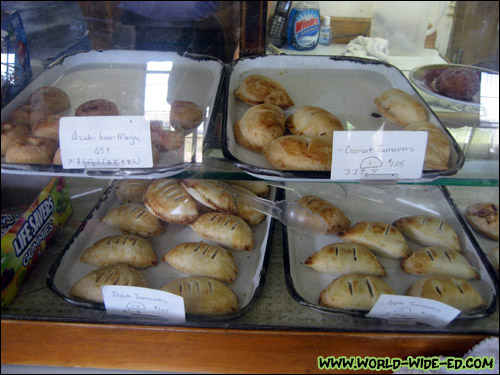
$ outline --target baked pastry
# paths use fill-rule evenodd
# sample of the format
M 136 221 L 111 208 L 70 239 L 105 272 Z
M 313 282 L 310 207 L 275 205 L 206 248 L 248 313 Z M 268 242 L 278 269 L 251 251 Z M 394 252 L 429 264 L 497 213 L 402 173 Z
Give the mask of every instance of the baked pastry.
M 444 275 L 458 277 L 466 280 L 475 279 L 479 279 L 479 274 L 472 267 L 469 263 L 459 252 L 439 247 L 424 247 L 413 252 L 408 258 L 401 261 L 401 268 L 406 273 L 416 275 Z
M 280 107 L 272 104 L 261 104 L 252 107 L 246 111 L 242 118 L 234 123 L 234 135 L 238 144 L 247 149 L 257 152 L 262 152 L 263 146 L 273 140 L 283 136 L 285 128 L 285 115 Z
M 409 94 L 399 89 L 390 89 L 381 94 L 378 98 L 374 99 L 374 102 L 381 113 L 385 118 L 396 124 L 404 127 L 412 123 L 427 120 L 427 114 L 424 106 L 419 101 Z
M 308 257 L 304 264 L 318 272 L 338 275 L 355 274 L 361 274 L 385 277 L 387 275 L 384 268 L 377 258 L 366 246 L 358 244 L 337 243 L 333 243 L 323 247 L 317 252 Z
M 91 100 L 84 103 L 77 107 L 75 111 L 75 116 L 118 116 L 119 112 L 116 104 L 108 100 L 104 99 L 97 99 L 95 100 Z
M 124 264 L 112 264 L 114 265 L 103 266 L 96 270 L 92 271 L 74 284 L 71 288 L 69 294 L 73 297 L 84 301 L 102 303 L 104 302 L 101 288 L 106 285 L 132 286 L 141 287 L 149 287 L 149 284 L 146 278 L 137 270 Z
M 253 233 L 248 224 L 241 218 L 235 215 L 231 214 L 215 212 L 209 212 L 199 217 L 194 223 L 190 224 L 191 228 L 201 237 L 219 244 L 230 249 L 248 251 L 253 249 L 255 245 L 255 241 Z
M 203 114 L 200 108 L 197 104 L 190 101 L 186 101 L 176 100 L 171 104 L 170 115 L 170 124 L 176 129 L 180 129 L 187 130 L 195 128 L 200 125 L 203 119 Z
M 351 226 L 351 222 L 345 215 L 342 210 L 331 203 L 319 197 L 311 195 L 307 195 L 295 201 L 301 206 L 310 209 L 313 213 L 321 216 L 325 221 L 327 225 L 327 233 L 337 233 L 346 230 Z
M 499 246 L 497 246 L 490 250 L 490 251 L 488 254 L 488 256 L 490 260 L 497 272 L 499 271 Z
M 414 216 L 407 216 L 394 221 L 392 225 L 400 231 L 407 238 L 423 246 L 431 246 L 444 247 L 455 251 L 462 252 L 463 250 L 458 237 L 454 229 L 447 223 L 439 218 L 427 215 L 416 215 Z
M 185 190 L 178 181 L 167 179 L 157 179 L 150 184 L 144 195 L 144 204 L 149 211 L 155 216 L 166 222 L 177 224 L 189 224 L 196 220 L 200 215 L 195 201 Z
M 163 256 L 163 261 L 180 271 L 192 275 L 205 276 L 217 279 L 227 283 L 231 283 L 236 279 L 237 273 L 237 267 L 232 258 L 231 254 L 221 247 L 216 245 L 199 242 L 191 242 L 178 245 L 173 248 Z
M 27 104 L 23 105 L 15 109 L 10 113 L 8 118 L 8 122 L 14 124 L 22 124 L 27 126 L 31 128 L 38 122 L 42 120 L 52 113 L 47 109 L 42 107 L 31 106 Z
M 273 104 L 283 109 L 294 106 L 293 101 L 287 92 L 278 81 L 262 75 L 250 75 L 243 80 L 235 91 L 235 97 L 250 105 L 267 104 Z
M 165 228 L 162 222 L 148 211 L 144 205 L 140 203 L 124 203 L 120 205 L 112 208 L 102 219 L 102 221 L 111 227 L 122 231 L 125 233 L 136 234 L 144 237 L 155 236 L 162 234 Z
M 192 180 L 186 179 L 181 181 L 181 184 L 191 197 L 202 204 L 215 210 L 220 212 L 235 213 L 237 212 L 237 207 L 232 195 L 224 190 L 224 188 L 219 182 L 211 180 Z
M 1 156 L 5 156 L 8 148 L 14 141 L 22 137 L 29 136 L 30 134 L 30 130 L 28 126 L 21 124 L 2 123 L 1 126 Z
M 150 121 L 150 127 L 151 137 L 153 145 L 157 147 L 161 151 L 167 151 L 176 149 L 182 146 L 185 137 L 183 133 L 178 131 L 169 130 L 167 126 L 161 121 Z
M 151 180 L 127 179 L 117 181 L 115 186 L 114 191 L 116 195 L 122 203 L 143 203 L 143 196 L 151 182 Z
M 470 312 L 480 308 L 486 306 L 486 302 L 476 290 L 466 281 L 457 277 L 439 276 L 427 276 L 422 278 L 416 282 L 406 291 L 406 295 L 409 296 L 432 299 L 444 303 L 464 312 Z
M 60 118 L 64 116 L 61 114 L 53 114 L 40 121 L 35 124 L 32 129 L 32 135 L 34 136 L 52 139 L 59 144 L 59 126 Z
M 266 215 L 243 203 L 239 199 L 235 199 L 237 210 L 236 214 L 244 220 L 248 225 L 253 226 L 258 224 L 263 221 L 266 217 Z M 245 194 L 256 197 L 258 196 L 255 193 L 244 187 L 239 185 L 232 185 L 232 188 Z
M 159 289 L 183 297 L 186 314 L 206 316 L 212 316 L 229 314 L 237 312 L 239 308 L 238 298 L 234 292 L 220 281 L 211 278 L 200 276 L 190 276 L 192 277 L 181 278 L 168 283 Z
M 410 123 L 404 130 L 411 131 L 428 131 L 427 145 L 424 161 L 424 170 L 447 170 L 450 157 L 450 146 L 446 135 L 434 124 L 428 121 L 420 121 L 422 122 Z
M 357 223 L 353 226 L 345 231 L 337 234 L 339 237 L 348 242 L 358 243 L 366 246 L 377 255 L 384 257 L 397 259 L 400 258 L 406 258 L 412 253 L 404 237 L 394 226 L 379 222 L 362 221 Z
M 53 113 L 58 113 L 63 111 L 70 107 L 70 99 L 66 92 L 56 87 L 50 86 L 46 86 L 36 89 L 29 97 L 25 103 L 33 107 L 38 107 L 47 109 L 48 112 Z
M 265 145 L 262 152 L 266 159 L 272 166 L 281 170 L 297 170 L 320 171 L 330 171 L 332 159 L 332 140 L 329 140 L 324 137 L 315 137 L 295 135 L 290 135 L 281 137 L 270 142 Z
M 118 235 L 106 237 L 98 241 L 84 251 L 81 256 L 80 261 L 99 266 L 114 264 L 126 264 L 132 267 L 142 269 L 158 264 L 157 256 L 149 242 L 140 236 L 128 234 L 129 235 Z
M 389 285 L 377 277 L 368 275 L 352 274 L 336 277 L 321 293 L 319 299 L 319 305 L 346 310 L 370 310 L 379 298 L 381 294 L 396 294 Z
M 26 136 L 16 139 L 9 147 L 5 155 L 6 162 L 11 163 L 42 164 L 52 164 L 53 158 L 57 148 L 57 143 L 50 139 L 32 136 Z
M 499 207 L 497 204 L 489 203 L 477 203 L 467 207 L 465 214 L 467 220 L 474 230 L 483 235 L 495 241 L 499 241 Z
M 286 128 L 293 134 L 311 136 L 324 136 L 332 140 L 334 130 L 335 131 L 340 131 L 344 130 L 342 123 L 340 121 L 335 115 L 320 107 L 312 106 L 307 105 L 299 108 L 290 116 L 286 119 Z
M 472 101 L 475 95 L 479 92 L 480 86 L 480 78 L 481 72 L 466 68 L 448 68 L 439 74 L 432 83 L 438 93 L 451 98 L 467 101 Z
M 232 185 L 238 185 L 243 187 L 253 192 L 259 197 L 267 197 L 270 193 L 270 185 L 263 181 L 258 181 L 236 180 L 231 180 L 226 182 L 230 183 Z
M 58 148 L 55 153 L 54 155 L 52 164 L 57 165 L 62 165 L 62 161 L 61 150 L 62 149 Z

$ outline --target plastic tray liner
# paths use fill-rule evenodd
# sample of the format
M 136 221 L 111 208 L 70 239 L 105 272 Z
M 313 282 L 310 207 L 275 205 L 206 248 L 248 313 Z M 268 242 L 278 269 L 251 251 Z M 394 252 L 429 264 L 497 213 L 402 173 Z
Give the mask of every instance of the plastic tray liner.
M 90 272 L 99 267 L 80 261 L 81 254 L 89 247 L 102 238 L 109 236 L 123 234 L 121 231 L 110 227 L 101 221 L 102 217 L 112 208 L 121 203 L 114 192 L 114 184 L 111 184 L 82 224 L 51 268 L 47 277 L 47 284 L 52 291 L 70 303 L 77 306 L 95 309 L 104 310 L 104 304 L 83 302 L 70 296 L 69 292 L 73 284 Z M 187 315 L 187 320 L 203 320 L 214 321 L 234 318 L 242 315 L 248 311 L 261 293 L 264 286 L 266 272 L 268 264 L 274 221 L 270 216 L 266 216 L 265 220 L 259 224 L 251 227 L 255 238 L 255 247 L 249 251 L 228 251 L 232 253 L 238 272 L 236 279 L 232 284 L 226 284 L 238 297 L 240 310 L 233 314 L 207 317 L 203 316 Z M 163 255 L 177 245 L 187 242 L 211 242 L 198 236 L 190 226 L 167 223 L 165 232 L 160 235 L 147 238 L 157 255 L 159 264 L 148 268 L 139 270 L 149 282 L 152 289 L 158 289 L 167 283 L 182 277 L 187 277 L 188 274 L 178 271 L 162 260 Z M 266 199 L 275 200 L 276 189 L 271 186 L 271 195 Z
M 384 130 L 385 131 L 405 129 L 383 119 L 373 101 L 385 91 L 394 88 L 401 89 L 419 100 L 427 110 L 428 120 L 443 129 L 448 138 L 451 150 L 448 169 L 443 171 L 430 170 L 422 172 L 422 180 L 432 180 L 442 176 L 455 175 L 462 167 L 465 160 L 463 152 L 452 136 L 435 115 L 427 104 L 400 70 L 394 66 L 380 61 L 355 57 L 333 56 L 269 55 L 237 60 L 230 65 L 225 89 L 225 103 L 222 144 L 224 156 L 246 172 L 255 177 L 271 180 L 295 180 L 330 179 L 330 171 L 293 171 L 279 170 L 270 165 L 262 154 L 245 149 L 236 142 L 233 130 L 234 123 L 242 118 L 245 113 L 251 106 L 236 98 L 234 92 L 242 81 L 249 75 L 258 74 L 266 76 L 279 82 L 287 91 L 294 102 L 294 106 L 283 110 L 287 118 L 299 108 L 306 105 L 318 106 L 334 114 L 342 123 L 345 130 L 368 131 Z
M 451 225 L 456 232 L 464 250 L 463 255 L 480 276 L 480 280 L 469 280 L 470 284 L 477 290 L 487 303 L 486 307 L 480 311 L 460 314 L 456 319 L 479 318 L 490 315 L 494 312 L 498 302 L 498 288 L 491 267 L 487 266 L 485 256 L 470 239 L 470 233 L 458 210 L 444 190 L 439 186 L 401 186 L 397 185 L 371 186 L 360 184 L 336 184 L 328 183 L 304 184 L 287 182 L 286 201 L 294 201 L 305 195 L 315 195 L 330 202 L 342 210 L 353 224 L 362 221 L 382 222 L 389 224 L 402 217 L 418 215 L 428 215 L 437 217 Z M 287 288 L 294 299 L 302 305 L 329 314 L 341 313 L 364 317 L 369 311 L 335 309 L 319 305 L 319 294 L 338 276 L 318 272 L 306 266 L 305 262 L 308 257 L 328 244 L 346 242 L 334 234 L 321 235 L 316 237 L 301 234 L 283 227 L 285 276 Z M 382 278 L 398 295 L 404 295 L 407 289 L 421 277 L 403 273 L 400 267 L 400 259 L 393 259 L 376 256 L 387 272 L 387 277 Z M 406 238 L 411 251 L 424 247 Z
M 73 117 L 77 107 L 88 101 L 98 99 L 108 99 L 117 105 L 120 116 L 143 116 L 149 120 L 163 121 L 164 130 L 174 131 L 169 121 L 170 106 L 175 100 L 190 101 L 198 105 L 203 114 L 203 121 L 197 128 L 182 132 L 184 136 L 180 146 L 171 150 L 159 152 L 158 160 L 152 168 L 100 169 L 64 169 L 59 165 L 22 164 L 8 163 L 2 157 L 2 173 L 35 174 L 102 177 L 109 178 L 125 177 L 137 178 L 144 176 L 148 178 L 168 177 L 184 171 L 193 162 L 201 162 L 203 136 L 212 131 L 222 93 L 225 68 L 223 63 L 212 57 L 200 55 L 180 55 L 174 52 L 109 50 L 76 53 L 62 58 L 54 63 L 37 77 L 2 110 L 2 123 L 6 121 L 12 110 L 24 104 L 31 93 L 38 88 L 46 86 L 54 86 L 66 92 L 71 100 L 71 107 L 61 113 L 65 116 Z

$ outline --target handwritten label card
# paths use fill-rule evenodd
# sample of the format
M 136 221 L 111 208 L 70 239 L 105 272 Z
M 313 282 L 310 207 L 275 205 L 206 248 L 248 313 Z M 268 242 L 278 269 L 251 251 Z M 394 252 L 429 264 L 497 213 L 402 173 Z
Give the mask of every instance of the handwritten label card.
M 424 298 L 395 295 L 390 295 L 382 294 L 379 298 L 376 303 L 367 315 L 369 317 L 387 319 L 408 319 L 431 325 L 432 327 L 440 328 L 444 327 L 456 318 L 461 311 L 443 303 L 433 300 Z
M 146 288 L 125 286 L 108 285 L 101 288 L 103 294 L 106 311 L 110 314 L 114 314 L 131 316 L 158 317 L 171 321 L 181 322 L 185 322 L 185 314 L 183 298 L 174 294 L 158 290 Z
M 333 133 L 333 149 L 331 175 L 331 180 L 356 180 L 373 179 L 378 176 L 394 176 L 394 179 L 417 179 L 421 177 L 427 142 L 427 132 L 423 131 L 410 132 L 406 131 L 342 131 Z
M 82 169 L 129 168 L 149 168 L 153 166 L 151 138 L 149 120 L 141 116 L 110 116 L 82 117 L 63 117 L 60 121 L 60 143 L 63 168 L 68 169 L 78 168 Z

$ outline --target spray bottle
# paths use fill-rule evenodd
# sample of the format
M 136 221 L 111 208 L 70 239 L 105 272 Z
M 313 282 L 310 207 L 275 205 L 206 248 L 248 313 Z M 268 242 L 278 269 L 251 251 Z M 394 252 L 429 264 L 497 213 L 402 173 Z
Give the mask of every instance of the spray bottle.
M 317 46 L 320 29 L 320 17 L 318 1 L 298 1 L 291 10 L 288 21 L 287 34 L 288 47 L 291 49 L 303 51 L 312 50 Z

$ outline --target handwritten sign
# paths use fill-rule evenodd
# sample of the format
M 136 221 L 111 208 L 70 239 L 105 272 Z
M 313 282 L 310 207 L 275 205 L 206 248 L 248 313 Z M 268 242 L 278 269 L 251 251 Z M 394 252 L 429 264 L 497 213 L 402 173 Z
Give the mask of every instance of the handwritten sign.
M 399 320 L 413 320 L 430 325 L 434 327 L 441 328 L 446 326 L 460 314 L 461 311 L 443 303 L 433 300 L 424 298 L 395 295 L 390 295 L 382 294 L 379 298 L 376 303 L 367 315 L 368 317 Z
M 148 168 L 153 166 L 151 138 L 149 121 L 141 116 L 107 116 L 85 117 L 64 117 L 60 119 L 60 143 L 63 168 L 68 169 L 82 168 L 89 169 L 94 168 L 98 169 L 113 168 Z
M 427 132 L 423 131 L 341 131 L 334 132 L 331 176 L 331 180 L 360 180 L 373 178 L 379 176 L 394 176 L 394 179 L 412 179 L 421 178 L 427 142 Z
M 169 321 L 185 322 L 185 314 L 183 298 L 174 294 L 158 290 L 146 288 L 125 286 L 108 285 L 101 288 L 103 294 L 106 310 L 109 314 L 113 314 L 130 316 L 157 317 L 165 319 Z

